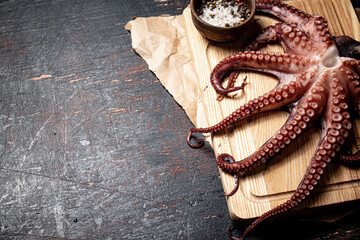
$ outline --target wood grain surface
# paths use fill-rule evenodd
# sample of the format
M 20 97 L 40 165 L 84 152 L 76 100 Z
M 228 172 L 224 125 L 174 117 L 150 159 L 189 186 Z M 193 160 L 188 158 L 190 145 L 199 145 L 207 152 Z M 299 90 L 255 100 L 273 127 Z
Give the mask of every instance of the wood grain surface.
M 235 220 L 253 218 L 259 216 L 289 199 L 296 189 L 301 181 L 320 139 L 320 129 L 314 127 L 291 144 L 265 168 L 241 178 L 239 189 L 235 194 L 227 199 L 230 215 Z M 243 39 L 237 42 L 229 44 L 220 44 L 206 41 L 193 25 L 190 8 L 184 12 L 186 30 L 190 47 L 195 65 L 202 67 L 196 68 L 197 72 L 199 88 L 203 89 L 201 98 L 204 103 L 207 121 L 210 126 L 219 122 L 240 106 L 257 97 L 262 95 L 275 87 L 278 81 L 270 76 L 251 71 L 241 71 L 237 85 L 241 85 L 241 79 L 247 77 L 247 84 L 244 90 L 220 101 L 216 100 L 217 94 L 210 84 L 209 77 L 213 69 L 219 61 L 231 54 L 241 51 L 248 38 L 252 37 L 244 34 Z M 225 133 L 218 133 L 211 136 L 211 141 L 216 155 L 223 153 L 230 153 L 237 161 L 250 155 L 266 142 L 287 120 L 289 113 L 277 111 L 272 112 L 258 115 L 242 121 L 233 128 L 228 129 Z M 314 191 L 315 198 L 302 204 L 303 208 L 310 208 L 356 200 L 360 198 L 360 169 L 349 168 L 339 164 L 333 163 L 328 168 L 321 186 Z M 286 2 L 308 13 L 320 15 L 327 19 L 332 36 L 348 35 L 360 41 L 360 25 L 350 0 L 299 0 Z M 279 22 L 276 18 L 264 14 L 256 16 L 257 20 L 254 29 L 261 29 Z M 234 186 L 234 180 L 232 176 L 220 171 L 225 192 L 230 192 Z M 360 143 L 360 120 L 353 121 L 355 140 L 352 144 L 354 148 Z M 270 44 L 263 50 L 278 52 L 284 51 L 279 45 Z
M 58 0 L 20 1 L 0 1 L 0 239 L 226 239 L 226 227 L 231 224 L 217 168 L 213 158 L 214 153 L 208 145 L 200 151 L 189 148 L 185 140 L 188 129 L 193 127 L 185 114 L 149 70 L 145 63 L 132 49 L 130 35 L 123 27 L 134 16 L 157 16 L 163 14 L 179 15 L 190 1 L 143 0 L 71 1 Z M 298 220 L 298 215 L 290 220 L 265 225 L 252 233 L 252 239 L 269 239 L 281 232 L 286 239 L 357 239 L 360 235 L 357 210 L 345 217 L 331 223 Z M 340 213 L 356 210 L 357 203 L 336 206 Z M 315 215 L 330 221 L 327 210 L 321 210 Z

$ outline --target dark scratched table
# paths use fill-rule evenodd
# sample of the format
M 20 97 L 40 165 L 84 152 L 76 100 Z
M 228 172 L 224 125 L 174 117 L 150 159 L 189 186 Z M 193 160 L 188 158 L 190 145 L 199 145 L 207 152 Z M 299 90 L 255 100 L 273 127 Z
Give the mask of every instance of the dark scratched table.
M 231 224 L 213 152 L 208 145 L 200 151 L 188 147 L 185 140 L 188 130 L 192 125 L 181 108 L 173 99 L 149 70 L 145 62 L 132 50 L 130 34 L 123 27 L 134 16 L 157 16 L 163 14 L 179 15 L 188 4 L 188 0 L 128 0 L 80 1 L 66 0 L 26 1 L 0 1 L 0 229 L 0 239 L 227 239 L 227 227 Z M 250 235 L 248 239 L 268 239 L 280 235 L 288 239 L 353 239 L 360 238 L 359 210 L 333 223 L 301 221 L 296 217 L 264 225 Z M 344 206 L 347 210 L 359 205 Z

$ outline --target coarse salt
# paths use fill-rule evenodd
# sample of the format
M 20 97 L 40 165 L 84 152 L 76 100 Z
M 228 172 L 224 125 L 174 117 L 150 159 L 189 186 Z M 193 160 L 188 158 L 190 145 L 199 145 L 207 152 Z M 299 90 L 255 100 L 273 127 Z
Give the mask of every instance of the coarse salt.
M 249 16 L 250 12 L 246 6 L 241 4 L 230 4 L 229 2 L 222 0 L 211 1 L 211 4 L 206 4 L 202 6 L 199 12 L 199 17 L 204 21 L 212 25 L 220 27 L 229 27 L 238 25 L 245 21 Z

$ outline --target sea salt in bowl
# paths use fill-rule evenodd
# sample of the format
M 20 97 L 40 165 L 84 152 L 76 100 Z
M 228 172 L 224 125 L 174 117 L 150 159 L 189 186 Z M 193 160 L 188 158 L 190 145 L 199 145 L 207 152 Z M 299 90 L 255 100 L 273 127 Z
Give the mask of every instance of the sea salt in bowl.
M 206 38 L 209 40 L 217 42 L 229 42 L 237 40 L 243 37 L 246 32 L 249 31 L 254 20 L 255 8 L 255 0 L 241 0 L 242 3 L 239 5 L 237 0 L 233 0 L 236 6 L 230 6 L 230 4 L 223 4 L 216 7 L 212 4 L 206 2 L 218 2 L 218 0 L 191 0 L 190 7 L 191 5 L 191 13 L 193 22 L 198 31 Z M 248 12 L 244 11 L 244 13 L 239 15 L 237 11 L 241 5 L 245 6 L 245 9 L 248 9 Z M 208 7 L 202 7 L 204 3 L 208 5 Z M 203 11 L 200 11 L 201 7 Z

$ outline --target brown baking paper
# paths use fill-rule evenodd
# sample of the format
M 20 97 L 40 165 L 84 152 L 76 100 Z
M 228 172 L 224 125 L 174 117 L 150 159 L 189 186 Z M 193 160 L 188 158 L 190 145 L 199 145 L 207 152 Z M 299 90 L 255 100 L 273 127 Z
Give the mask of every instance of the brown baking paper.
M 183 108 L 189 118 L 195 126 L 208 126 L 205 115 L 202 101 L 199 97 L 199 87 L 188 44 L 183 22 L 183 15 L 171 16 L 147 17 L 148 18 L 139 17 L 126 24 L 125 28 L 131 32 L 132 41 L 132 45 L 135 50 L 147 63 L 150 70 L 154 72 L 162 84 L 174 98 Z

